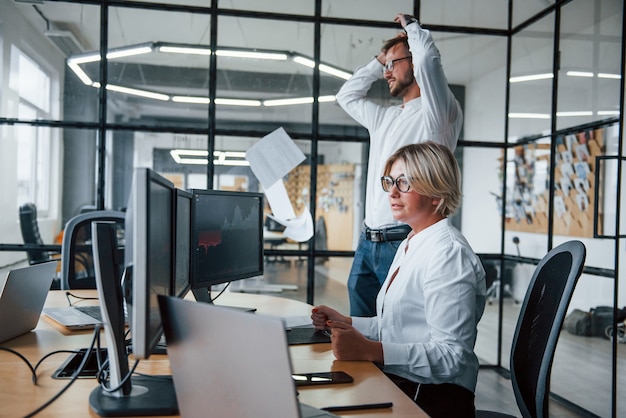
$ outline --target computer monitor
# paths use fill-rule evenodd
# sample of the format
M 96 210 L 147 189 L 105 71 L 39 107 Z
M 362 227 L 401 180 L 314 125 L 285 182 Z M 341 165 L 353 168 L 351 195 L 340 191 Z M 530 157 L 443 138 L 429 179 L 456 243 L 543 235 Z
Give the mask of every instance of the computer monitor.
M 130 193 L 134 201 L 128 203 L 131 210 L 127 210 L 127 221 L 131 222 L 132 245 L 126 247 L 125 264 L 127 275 L 129 271 L 132 288 L 132 297 L 128 304 L 132 316 L 131 329 L 134 357 L 146 360 L 150 355 L 152 349 L 161 338 L 163 331 L 156 294 L 171 295 L 172 277 L 174 262 L 174 216 L 175 188 L 172 183 L 151 169 L 141 168 L 135 171 L 135 193 Z
M 193 195 L 189 192 L 180 189 L 176 189 L 175 210 L 175 231 L 174 266 L 172 290 L 172 295 L 183 299 L 191 287 L 190 275 L 191 251 L 191 208 Z
M 137 168 L 134 173 L 132 189 L 126 214 L 125 254 L 124 258 L 125 266 L 123 284 L 118 281 L 105 281 L 99 291 L 107 312 L 112 312 L 112 317 L 123 317 L 123 304 L 116 295 L 118 285 L 120 294 L 124 294 L 131 318 L 131 331 L 133 354 L 136 359 L 147 359 L 162 336 L 163 328 L 158 305 L 158 295 L 172 295 L 175 225 L 174 217 L 175 199 L 175 186 L 159 174 L 148 168 Z M 90 405 L 95 412 L 102 416 L 172 415 L 178 412 L 173 384 L 170 376 L 134 376 L 127 381 L 122 380 L 128 375 L 128 356 L 119 352 L 109 356 L 110 379 L 109 388 L 121 387 L 111 393 L 98 386 L 90 395 Z M 117 320 L 108 324 L 105 320 L 105 333 L 110 332 L 106 342 L 117 348 L 124 337 L 123 321 Z M 102 240 L 109 232 L 105 229 L 95 238 L 104 244 L 99 246 L 98 255 L 100 267 L 109 265 L 110 261 L 103 250 L 112 239 Z
M 192 265 L 191 286 L 196 299 L 211 303 L 210 292 L 211 286 L 232 281 L 263 275 L 263 193 L 239 192 L 216 190 L 193 190 L 192 219 Z

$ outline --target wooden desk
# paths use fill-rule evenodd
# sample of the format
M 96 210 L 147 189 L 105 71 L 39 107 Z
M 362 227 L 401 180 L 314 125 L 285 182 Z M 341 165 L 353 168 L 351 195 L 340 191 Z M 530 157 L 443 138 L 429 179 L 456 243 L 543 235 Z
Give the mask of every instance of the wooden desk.
M 383 402 L 394 402 L 391 410 L 375 410 L 343 413 L 347 417 L 428 417 L 406 396 L 372 363 L 335 361 L 330 344 L 294 346 L 290 348 L 294 372 L 300 373 L 335 370 L 342 370 L 353 376 L 354 384 L 323 386 L 312 388 L 299 388 L 299 401 L 316 407 Z M 33 385 L 28 367 L 16 355 L 0 350 L 0 417 L 19 417 L 28 414 L 47 401 L 66 385 L 67 380 L 51 379 L 52 375 L 68 356 L 66 352 L 54 355 L 45 360 L 37 369 L 38 385 Z M 1 346 L 14 349 L 25 356 L 34 366 L 41 357 L 55 350 L 88 347 L 92 337 L 92 331 L 68 331 L 43 316 L 35 331 L 5 343 Z M 217 303 L 234 306 L 255 307 L 258 312 L 282 316 L 309 315 L 311 307 L 305 303 L 273 296 L 235 293 L 224 293 Z M 98 385 L 94 379 L 79 379 L 58 399 L 36 417 L 99 417 L 89 408 L 88 395 Z M 168 358 L 164 355 L 152 355 L 149 360 L 140 362 L 137 372 L 149 374 L 170 374 Z M 65 291 L 51 291 L 46 302 L 46 306 L 67 306 Z M 95 291 L 75 290 L 75 294 L 94 297 Z M 84 301 L 85 305 L 97 301 Z

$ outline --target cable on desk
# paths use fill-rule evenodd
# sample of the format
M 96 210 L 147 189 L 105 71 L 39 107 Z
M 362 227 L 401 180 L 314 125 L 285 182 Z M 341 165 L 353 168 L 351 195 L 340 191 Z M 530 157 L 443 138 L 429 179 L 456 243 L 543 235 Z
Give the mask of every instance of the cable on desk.
M 97 300 L 100 298 L 96 297 L 86 297 L 75 295 L 68 291 L 66 291 L 65 294 L 68 301 L 69 306 L 73 306 L 73 304 L 71 300 L 70 301 L 70 297 L 73 297 L 77 299 L 84 300 Z
M 139 360 L 135 360 L 135 362 L 133 366 L 129 372 L 121 381 L 119 385 L 113 388 L 106 387 L 106 381 L 108 378 L 108 371 L 104 370 L 98 376 L 98 381 L 103 391 L 110 393 L 116 392 L 116 391 L 120 390 L 123 386 L 128 380 L 134 372 L 139 363 Z
M 223 289 L 213 298 L 210 300 L 213 302 L 219 298 L 226 290 L 229 286 L 231 282 L 227 282 Z
M 69 381 L 60 391 L 42 405 L 24 417 L 24 418 L 28 418 L 32 417 L 37 414 L 43 410 L 51 404 L 57 399 L 76 381 L 78 376 L 82 371 L 88 360 L 89 356 L 86 355 L 79 366 L 74 372 Z M 99 324 L 95 326 L 93 334 L 93 338 L 90 345 L 88 349 L 90 352 L 94 347 L 95 343 L 99 336 L 101 327 Z
M 0 347 L 0 350 L 9 352 L 17 356 L 25 362 L 31 371 L 33 384 L 37 385 L 37 383 L 36 368 L 33 368 L 32 364 L 28 361 L 28 359 L 20 353 L 12 349 L 4 347 Z

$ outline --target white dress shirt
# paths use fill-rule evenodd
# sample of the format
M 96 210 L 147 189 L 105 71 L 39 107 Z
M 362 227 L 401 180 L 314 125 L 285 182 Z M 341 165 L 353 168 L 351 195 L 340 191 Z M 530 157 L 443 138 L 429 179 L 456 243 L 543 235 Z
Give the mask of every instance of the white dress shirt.
M 484 311 L 486 296 L 485 274 L 481 263 L 464 237 L 448 220 L 444 219 L 402 242 L 397 252 L 387 277 L 377 297 L 377 316 L 371 318 L 353 317 L 353 326 L 368 338 L 382 342 L 384 357 L 384 371 L 403 377 L 415 382 L 432 384 L 455 383 L 474 392 L 477 378 L 479 363 L 473 350 L 477 335 L 477 325 Z M 392 275 L 399 267 L 398 272 L 390 286 Z
M 391 154 L 404 145 L 430 140 L 447 145 L 451 150 L 455 149 L 462 126 L 463 118 L 460 106 L 448 86 L 441 62 L 440 55 L 429 32 L 421 28 L 418 23 L 412 23 L 406 27 L 413 64 L 415 78 L 421 90 L 421 96 L 403 105 L 391 106 L 383 106 L 365 97 L 373 82 L 382 77 L 383 66 L 375 59 L 366 65 L 356 69 L 353 75 L 342 87 L 336 96 L 338 103 L 349 115 L 368 130 L 370 135 L 370 143 L 366 191 L 365 222 L 371 229 L 398 223 L 392 217 L 386 194 L 380 186 L 380 178 L 386 161 Z

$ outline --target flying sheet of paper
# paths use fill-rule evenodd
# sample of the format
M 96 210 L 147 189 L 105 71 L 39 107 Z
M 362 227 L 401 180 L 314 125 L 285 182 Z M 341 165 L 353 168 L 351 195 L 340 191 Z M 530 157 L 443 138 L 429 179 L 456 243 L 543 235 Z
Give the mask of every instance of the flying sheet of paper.
M 313 236 L 313 224 L 310 212 L 306 210 L 300 215 L 296 217 L 294 210 L 283 182 L 283 177 L 305 159 L 304 155 L 288 135 L 281 127 L 262 138 L 246 152 L 246 157 L 254 174 L 264 187 L 266 197 L 273 213 L 272 218 L 287 228 L 282 232 L 286 237 L 298 242 L 305 242 Z
M 286 220 L 295 218 L 296 216 L 291 203 L 283 181 L 281 180 L 275 183 L 270 187 L 265 189 L 265 194 L 273 213 L 276 218 Z
M 287 175 L 294 168 L 305 159 L 305 156 L 300 150 L 282 127 L 270 133 L 249 148 L 246 153 L 246 157 L 254 174 L 266 190 Z
M 285 236 L 297 242 L 304 242 L 309 240 L 313 235 L 313 224 L 310 212 L 307 207 L 302 214 L 293 219 L 288 220 L 280 219 L 272 215 L 268 215 L 277 222 L 285 226 L 286 227 L 283 233 Z

